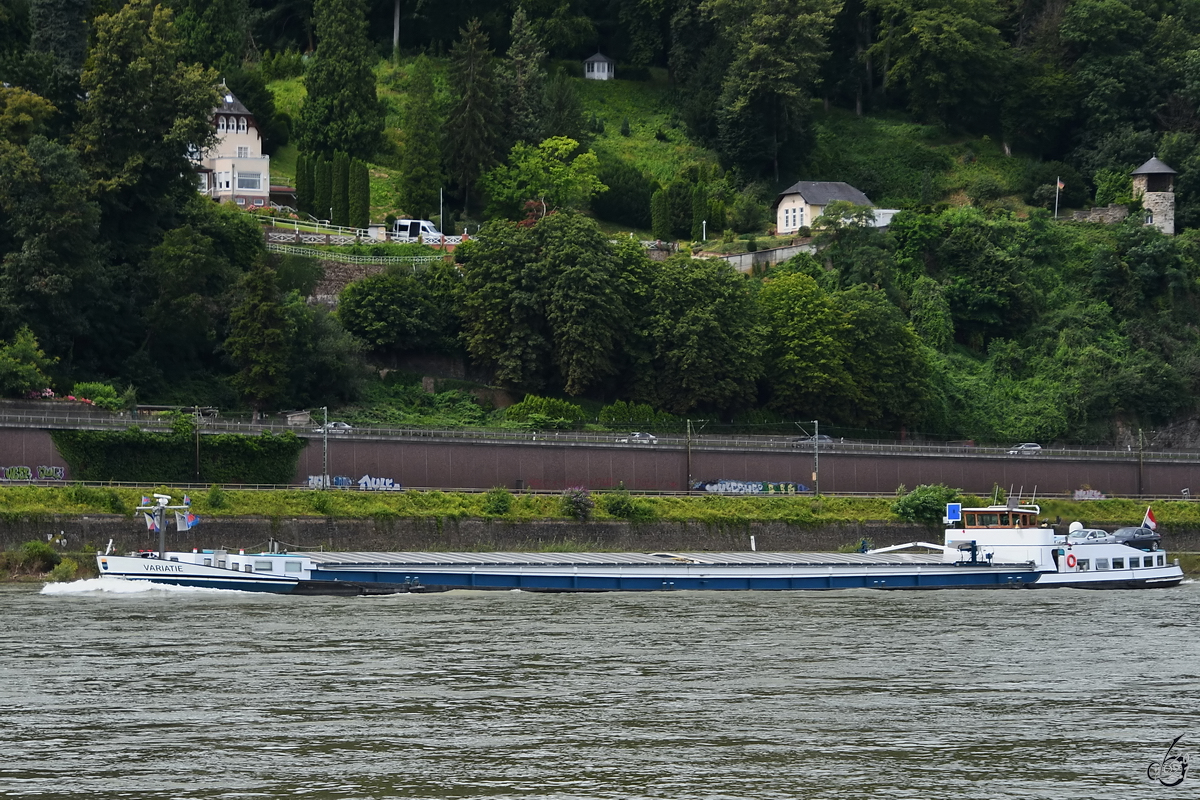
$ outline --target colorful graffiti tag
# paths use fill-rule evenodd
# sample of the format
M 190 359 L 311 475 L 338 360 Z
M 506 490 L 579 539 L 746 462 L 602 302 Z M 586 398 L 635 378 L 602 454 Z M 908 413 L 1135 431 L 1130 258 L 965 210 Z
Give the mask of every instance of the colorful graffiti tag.
M 0 481 L 31 481 L 35 480 L 44 481 L 60 481 L 65 479 L 65 467 L 57 466 L 39 466 L 34 469 L 28 466 L 9 466 L 0 468 Z
M 764 494 L 768 495 L 804 493 L 809 491 L 808 487 L 802 484 L 791 482 L 742 481 L 736 480 L 721 479 L 709 481 L 700 481 L 693 484 L 693 490 L 699 490 L 713 493 L 726 494 Z
M 329 485 L 333 488 L 351 489 L 355 488 L 366 491 L 402 491 L 402 485 L 389 478 L 374 478 L 369 475 L 365 475 L 356 481 L 346 476 L 330 476 Z M 321 475 L 308 475 L 308 488 L 319 489 L 322 485 Z

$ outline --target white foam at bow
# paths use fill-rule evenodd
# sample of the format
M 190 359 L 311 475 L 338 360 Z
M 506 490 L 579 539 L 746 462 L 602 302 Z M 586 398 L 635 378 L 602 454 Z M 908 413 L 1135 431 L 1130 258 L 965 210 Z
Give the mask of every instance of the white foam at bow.
M 46 583 L 40 593 L 46 595 L 68 595 L 100 592 L 104 593 L 125 594 L 152 592 L 217 593 L 226 594 L 234 590 L 200 587 L 190 587 L 151 583 L 147 581 L 101 577 L 70 582 Z

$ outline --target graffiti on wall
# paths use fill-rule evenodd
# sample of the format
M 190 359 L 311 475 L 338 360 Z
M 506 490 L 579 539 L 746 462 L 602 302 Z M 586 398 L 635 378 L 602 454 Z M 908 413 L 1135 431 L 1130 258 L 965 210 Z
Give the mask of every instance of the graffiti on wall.
M 61 480 L 65 480 L 65 467 L 57 466 L 39 466 L 34 469 L 28 466 L 9 466 L 0 468 L 0 480 L 6 481 Z
M 780 482 L 746 481 L 722 479 L 718 480 L 696 482 L 692 489 L 721 494 L 746 494 L 787 495 L 808 492 L 809 488 L 802 484 L 791 482 Z
M 1101 500 L 1106 499 L 1104 494 L 1098 490 L 1088 489 L 1078 489 L 1074 491 L 1074 500 L 1078 501 L 1089 500 Z
M 330 476 L 329 485 L 334 488 L 351 489 L 355 488 L 366 491 L 402 491 L 402 485 L 389 478 L 374 478 L 369 475 L 365 475 L 356 481 L 346 476 Z M 309 475 L 307 484 L 309 489 L 318 489 L 322 487 L 322 479 L 320 475 Z

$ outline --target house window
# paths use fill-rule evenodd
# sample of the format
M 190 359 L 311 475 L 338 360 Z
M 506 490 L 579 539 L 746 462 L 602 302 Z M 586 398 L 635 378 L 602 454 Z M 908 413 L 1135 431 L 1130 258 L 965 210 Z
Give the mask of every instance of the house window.
M 198 190 L 205 193 L 208 189 L 208 175 L 205 173 L 200 173 L 197 177 Z
M 1150 225 L 1154 225 L 1154 217 L 1153 212 L 1148 210 L 1145 214 L 1145 224 Z
M 237 158 L 249 158 L 249 148 L 245 146 L 238 146 L 237 149 Z
M 587 72 L 591 74 L 594 70 L 594 65 L 592 62 L 588 62 L 586 66 L 587 68 Z
M 237 188 L 241 190 L 259 190 L 261 187 L 261 174 L 254 172 L 240 172 L 237 177 Z
M 217 175 L 216 189 L 229 189 L 231 184 L 231 173 L 227 172 L 222 172 Z
M 247 123 L 245 118 L 241 117 L 238 121 L 238 128 L 239 132 L 244 133 L 247 131 Z

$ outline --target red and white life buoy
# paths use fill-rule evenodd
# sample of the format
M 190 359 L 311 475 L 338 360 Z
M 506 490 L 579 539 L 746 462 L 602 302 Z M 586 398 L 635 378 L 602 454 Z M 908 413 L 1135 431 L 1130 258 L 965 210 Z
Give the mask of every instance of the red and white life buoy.
M 1077 565 L 1077 560 L 1074 554 L 1068 554 L 1066 558 L 1066 564 L 1069 568 L 1073 568 Z

